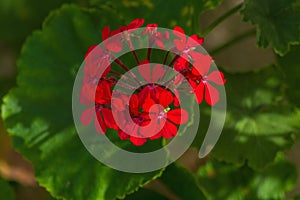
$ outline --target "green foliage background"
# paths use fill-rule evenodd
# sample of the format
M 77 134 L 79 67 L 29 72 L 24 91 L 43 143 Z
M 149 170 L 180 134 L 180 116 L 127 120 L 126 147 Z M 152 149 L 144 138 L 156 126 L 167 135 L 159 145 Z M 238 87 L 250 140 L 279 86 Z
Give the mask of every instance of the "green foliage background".
M 71 1 L 4 0 L 0 4 L 1 42 L 12 47 L 16 53 L 20 53 L 17 63 L 18 74 L 15 82 L 15 77 L 0 80 L 0 94 L 3 99 L 1 113 L 8 132 L 12 136 L 15 149 L 19 152 L 35 166 L 35 175 L 39 185 L 46 188 L 55 199 L 101 199 L 105 200 L 118 199 L 169 199 L 173 197 L 190 200 L 191 199 L 284 199 L 287 193 L 295 186 L 297 175 L 294 166 L 287 161 L 284 154 L 299 138 L 300 122 L 300 92 L 299 88 L 300 70 L 300 49 L 298 45 L 300 41 L 300 0 L 246 0 L 234 9 L 243 15 L 244 21 L 249 21 L 255 26 L 258 47 L 271 47 L 277 55 L 276 64 L 271 64 L 260 70 L 239 72 L 226 72 L 226 89 L 228 105 L 227 117 L 223 133 L 214 150 L 196 172 L 192 172 L 177 163 L 159 171 L 145 174 L 131 174 L 117 171 L 109 168 L 96 161 L 85 149 L 77 136 L 73 122 L 71 106 L 71 96 L 74 79 L 78 68 L 88 47 L 100 41 L 101 28 L 107 25 L 116 27 L 129 22 L 135 18 L 145 18 L 146 23 L 158 23 L 161 27 L 172 28 L 175 24 L 184 27 L 188 34 L 198 33 L 203 36 L 213 30 L 214 23 L 206 29 L 199 27 L 199 17 L 205 11 L 216 8 L 222 0 L 189 0 L 185 1 L 157 0 L 109 0 Z M 13 191 L 5 180 L 0 179 L 0 199 L 13 199 Z M 155 182 L 165 187 L 172 196 L 144 185 Z M 194 142 L 193 146 L 199 148 L 199 142 Z M 197 140 L 203 136 L 200 131 Z M 215 25 L 222 21 L 222 16 Z M 228 16 L 232 13 L 229 9 Z

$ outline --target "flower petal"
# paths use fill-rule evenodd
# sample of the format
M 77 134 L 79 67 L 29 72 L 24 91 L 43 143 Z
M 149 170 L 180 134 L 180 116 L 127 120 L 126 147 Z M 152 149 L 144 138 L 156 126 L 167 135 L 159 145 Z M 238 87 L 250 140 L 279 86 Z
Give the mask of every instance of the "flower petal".
M 165 71 L 161 64 L 157 64 L 153 67 L 152 72 L 152 77 L 151 79 L 152 83 L 156 83 L 159 79 L 163 77 L 165 73 Z
M 200 104 L 202 103 L 204 95 L 204 83 L 202 82 L 201 81 L 194 91 L 194 93 L 196 96 L 197 103 Z
M 130 136 L 121 130 L 119 130 L 118 133 L 119 138 L 122 140 L 126 140 L 130 138 Z
M 205 86 L 205 99 L 207 103 L 211 106 L 213 106 L 218 102 L 220 97 L 219 96 L 219 92 L 215 87 L 208 83 L 206 83 Z
M 219 85 L 224 85 L 226 81 L 225 77 L 224 79 L 224 74 L 221 72 L 218 71 L 214 71 L 212 72 L 208 75 L 207 76 L 207 80 L 211 81 Z
M 93 106 L 94 107 L 88 108 L 82 112 L 80 119 L 81 122 L 83 126 L 86 126 L 90 124 L 92 120 L 95 115 L 95 107 Z
M 176 124 L 185 124 L 188 120 L 188 112 L 186 110 L 179 108 L 177 109 L 172 110 L 168 112 L 167 113 L 167 119 L 168 119 Z
M 106 127 L 105 123 L 100 115 L 97 114 L 96 116 L 97 116 L 94 121 L 94 126 L 96 130 L 96 132 L 103 134 L 106 134 Z
M 186 37 L 184 31 L 181 27 L 177 26 L 175 26 L 173 30 L 173 34 L 180 38 L 185 44 Z
M 110 37 L 110 27 L 109 26 L 105 26 L 102 30 L 102 41 L 103 41 Z
M 194 64 L 193 65 L 197 70 L 200 74 L 201 76 L 205 76 L 209 72 L 212 61 L 212 58 L 208 55 L 204 55 L 201 53 L 193 51 L 190 51 L 190 54 L 193 60 L 194 60 Z
M 103 107 L 102 112 L 103 118 L 105 123 L 107 126 L 108 127 L 113 129 L 118 130 L 118 127 L 116 123 L 112 114 L 112 111 L 110 109 L 104 108 Z
M 203 44 L 204 40 L 204 38 L 197 35 L 193 35 L 189 37 L 187 41 L 187 46 L 190 47 L 195 47 Z
M 145 138 L 139 138 L 132 136 L 130 136 L 130 141 L 136 146 L 141 146 L 148 140 Z
M 176 126 L 170 122 L 166 121 L 165 125 L 162 130 L 162 136 L 165 138 L 171 138 L 177 134 L 177 130 L 178 131 Z
M 138 69 L 139 74 L 141 74 L 146 81 L 148 82 L 146 83 L 151 83 L 151 73 L 150 64 L 148 60 L 145 60 L 143 61 L 139 64 Z
M 178 51 L 179 50 L 181 52 L 185 50 L 186 46 L 185 41 L 177 39 L 176 40 L 175 38 L 174 43 Z
M 138 18 L 136 19 L 131 22 L 126 26 L 128 30 L 131 29 L 135 29 L 141 27 L 144 23 L 144 19 L 140 18 Z
M 159 104 L 163 106 L 165 108 L 172 103 L 174 98 L 172 93 L 169 91 L 165 89 L 164 89 L 158 93 L 157 96 L 158 101 L 159 99 Z

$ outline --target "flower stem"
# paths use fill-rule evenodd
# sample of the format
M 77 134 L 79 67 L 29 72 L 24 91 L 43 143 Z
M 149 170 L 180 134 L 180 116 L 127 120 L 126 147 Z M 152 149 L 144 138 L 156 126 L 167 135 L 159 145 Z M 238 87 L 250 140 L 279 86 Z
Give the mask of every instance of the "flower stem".
M 180 56 L 178 55 L 176 55 L 170 63 L 169 66 L 172 67 L 172 66 L 177 60 Z
M 151 54 L 151 50 L 153 49 L 149 47 L 147 53 L 147 59 L 150 63 Z
M 119 58 L 114 58 L 114 62 L 120 66 L 127 72 L 129 71 L 129 68 L 122 63 L 123 62 L 118 59 Z
M 243 4 L 244 3 L 241 3 L 234 7 L 224 14 L 217 19 L 204 30 L 201 35 L 204 37 L 206 36 L 215 28 L 221 23 L 229 17 L 235 13 L 240 10 Z
M 256 30 L 252 30 L 254 29 L 251 30 L 246 32 L 238 36 L 216 48 L 210 51 L 210 54 L 216 54 L 223 50 L 223 49 L 227 48 L 240 41 L 241 41 L 246 38 L 252 36 L 256 33 Z
M 168 57 L 170 53 L 170 51 L 168 51 L 165 55 L 163 62 L 163 65 L 165 65 Z
M 129 68 L 123 64 L 124 63 L 117 58 L 114 58 L 114 62 L 120 66 L 127 72 L 133 77 L 131 78 L 135 78 L 134 79 L 138 84 L 139 86 L 140 84 L 140 83 L 137 79 L 135 75 L 131 72 Z
M 139 62 L 140 63 L 137 55 L 135 50 L 133 49 L 132 48 L 132 52 L 137 63 L 139 66 Z

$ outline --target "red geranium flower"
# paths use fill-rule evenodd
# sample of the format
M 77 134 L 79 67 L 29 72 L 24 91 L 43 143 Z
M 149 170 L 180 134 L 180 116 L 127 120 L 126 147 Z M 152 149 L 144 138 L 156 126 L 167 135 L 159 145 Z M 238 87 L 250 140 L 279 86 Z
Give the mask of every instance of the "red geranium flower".
M 193 88 L 197 98 L 196 98 L 199 104 L 202 102 L 204 96 L 205 97 L 205 101 L 210 105 L 212 106 L 216 104 L 219 100 L 219 91 L 210 83 L 213 83 L 219 85 L 224 85 L 226 81 L 222 72 L 217 71 L 213 71 L 209 73 L 210 69 L 210 66 L 212 62 L 212 58 L 208 55 L 204 55 L 199 53 L 197 53 L 197 59 L 193 65 L 194 66 L 191 70 L 191 74 L 189 79 L 190 83 Z
M 176 53 L 169 65 L 181 73 L 173 77 L 168 77 L 168 81 L 162 82 L 168 71 L 160 64 L 151 65 L 150 62 L 152 45 L 156 44 L 158 48 L 165 49 L 165 40 L 169 39 L 169 32 L 158 32 L 158 24 L 148 24 L 142 34 L 142 36 L 148 35 L 148 39 L 147 60 L 140 62 L 137 54 L 134 49 L 132 41 L 132 37 L 141 37 L 141 35 L 135 35 L 134 30 L 142 26 L 145 21 L 142 19 L 135 19 L 126 26 L 122 26 L 115 30 L 111 31 L 109 26 L 104 27 L 102 31 L 103 46 L 95 45 L 91 46 L 85 56 L 84 76 L 80 93 L 80 103 L 88 107 L 82 113 L 80 118 L 82 125 L 87 126 L 94 120 L 94 125 L 97 132 L 105 134 L 108 128 L 113 129 L 118 132 L 118 135 L 121 140 L 128 140 L 133 144 L 137 146 L 143 145 L 148 139 L 152 140 L 160 138 L 171 138 L 177 135 L 179 125 L 187 123 L 188 119 L 188 112 L 180 107 L 180 101 L 179 92 L 187 90 L 180 85 L 187 79 L 190 84 L 199 104 L 204 100 L 213 107 L 219 100 L 219 93 L 213 84 L 222 85 L 226 82 L 222 73 L 210 69 L 212 61 L 211 57 L 197 52 L 195 49 L 203 43 L 203 38 L 196 35 L 186 37 L 182 28 L 176 26 L 173 31 L 176 38 L 174 41 Z M 131 50 L 138 65 L 138 71 L 144 80 L 139 82 L 139 76 L 130 71 L 130 68 L 124 63 L 112 54 L 122 51 L 124 41 Z M 130 91 L 134 90 L 131 96 L 124 94 L 118 89 L 112 98 L 112 89 L 118 77 L 122 77 L 122 73 L 117 70 L 111 69 L 111 62 L 117 65 L 130 74 L 130 77 L 123 77 L 125 82 L 119 81 L 120 86 L 126 89 L 123 91 Z M 171 54 L 169 52 L 165 54 L 163 61 L 164 65 Z M 167 83 L 167 86 L 160 86 Z M 190 90 L 186 92 L 192 93 Z
M 168 32 L 162 33 L 157 31 L 158 24 L 148 24 L 143 32 L 143 36 L 144 35 L 148 34 L 149 36 L 149 45 L 151 48 L 154 42 L 160 49 L 164 49 L 164 40 L 170 39 L 169 38 L 169 34 Z
M 169 106 L 173 101 L 173 97 L 172 93 L 165 89 L 160 92 L 159 97 L 157 102 L 155 102 L 149 95 L 148 97 L 145 101 L 143 107 L 144 111 L 148 113 L 149 115 L 148 114 L 149 119 L 154 120 L 156 121 L 155 126 L 151 127 L 147 129 L 149 132 L 155 132 L 160 131 L 155 135 L 149 138 L 152 139 L 156 139 L 162 137 L 166 138 L 170 138 L 176 136 L 178 130 L 176 125 L 183 124 L 185 124 L 188 120 L 188 114 L 185 110 L 180 108 L 170 109 Z
M 149 120 L 145 118 L 143 112 L 140 112 L 140 105 L 138 96 L 135 94 L 132 95 L 130 99 L 125 95 L 121 94 L 119 94 L 118 99 L 117 97 L 113 103 L 113 110 L 115 113 L 116 118 L 117 116 L 116 122 L 119 126 L 118 133 L 119 137 L 121 140 L 125 140 L 130 139 L 130 140 L 134 145 L 139 146 L 144 144 L 147 140 L 147 135 L 145 135 L 141 131 L 142 127 L 143 127 L 149 124 Z M 126 101 L 127 103 L 129 99 L 129 105 L 126 105 Z M 126 115 L 129 112 L 130 116 Z
M 91 107 L 84 110 L 82 114 L 80 119 L 83 126 L 86 126 L 90 124 L 96 113 L 96 117 L 94 121 L 94 125 L 97 132 L 104 134 L 106 133 L 106 128 L 108 127 L 114 129 L 118 129 L 118 128 L 115 122 L 110 109 L 109 110 L 109 106 L 111 99 L 111 92 L 112 82 L 104 79 L 99 81 L 94 99 L 95 99 L 95 104 Z
M 176 48 L 180 53 L 181 51 L 181 56 L 186 59 L 190 56 L 194 59 L 190 53 L 195 50 L 196 47 L 202 45 L 204 41 L 204 38 L 200 37 L 197 35 L 193 35 L 187 38 L 186 37 L 184 34 L 184 30 L 181 27 L 177 26 L 176 26 L 173 31 L 173 34 L 177 36 L 180 39 L 175 39 L 174 42 Z

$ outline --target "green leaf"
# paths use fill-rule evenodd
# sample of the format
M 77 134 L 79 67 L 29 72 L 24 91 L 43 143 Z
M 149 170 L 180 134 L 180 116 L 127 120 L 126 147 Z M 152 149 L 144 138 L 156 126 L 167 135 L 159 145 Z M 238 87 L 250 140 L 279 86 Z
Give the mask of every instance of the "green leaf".
M 12 188 L 11 187 L 8 182 L 7 182 L 3 179 L 0 176 L 0 199 L 11 200 L 15 199 L 14 198 L 14 192 Z
M 212 154 L 218 159 L 242 165 L 247 161 L 248 165 L 255 169 L 261 169 L 273 161 L 277 153 L 290 147 L 294 141 L 292 135 L 296 132 L 300 122 L 299 114 L 294 109 L 284 98 L 284 89 L 282 79 L 278 70 L 269 67 L 261 71 L 242 74 L 229 74 L 225 75 L 227 80 L 226 84 L 227 106 L 227 113 L 225 125 L 219 141 L 213 150 Z
M 260 172 L 254 171 L 246 166 L 239 167 L 214 160 L 208 161 L 206 165 L 198 171 L 199 181 L 211 199 L 219 199 L 238 200 L 242 199 L 244 200 L 263 199 L 270 200 L 268 199 L 278 200 L 285 199 L 286 193 L 290 191 L 296 185 L 297 174 L 294 166 L 284 160 L 284 156 L 280 155 L 273 164 Z
M 2 98 L 9 90 L 10 89 L 15 85 L 15 80 L 14 80 L 15 78 L 10 77 L 8 78 L 0 78 L 0 104 L 2 104 Z M 0 109 L 1 111 L 1 107 Z
M 195 176 L 190 172 L 186 169 L 176 164 L 171 164 L 173 165 L 168 166 L 160 180 L 165 184 L 170 191 L 180 199 L 193 199 L 202 200 L 206 199 L 206 198 L 200 187 L 198 182 Z
M 114 0 L 110 1 L 98 0 L 90 0 L 92 5 L 97 5 L 102 7 L 106 6 L 110 8 L 114 8 L 116 13 L 122 17 L 124 21 L 129 22 L 135 18 L 144 18 L 146 21 L 146 23 L 158 23 L 160 27 L 168 28 L 172 28 L 176 25 L 181 26 L 185 30 L 187 34 L 194 34 L 199 32 L 199 15 L 205 11 L 213 9 L 224 0 L 196 0 L 176 1 L 176 3 L 172 0 Z
M 103 165 L 90 155 L 81 142 L 75 130 L 72 115 L 72 89 L 76 73 L 83 59 L 84 54 L 89 46 L 100 42 L 100 32 L 103 26 L 119 24 L 118 19 L 111 13 L 100 10 L 83 10 L 74 5 L 66 5 L 50 14 L 44 23 L 42 31 L 36 31 L 32 36 L 28 38 L 23 48 L 21 56 L 18 62 L 19 73 L 17 82 L 18 86 L 10 91 L 4 99 L 4 103 L 2 107 L 2 116 L 5 121 L 8 131 L 13 136 L 15 148 L 34 164 L 36 177 L 40 185 L 45 187 L 55 198 L 72 199 L 98 199 L 109 200 L 119 198 L 124 198 L 125 195 L 133 192 L 151 180 L 161 175 L 161 171 L 143 174 L 131 174 L 117 171 Z
M 167 198 L 155 192 L 148 189 L 144 189 L 142 188 L 136 192 L 132 194 L 127 196 L 125 199 L 126 200 L 168 200 Z
M 299 60 L 300 50 L 300 46 L 295 46 L 297 47 L 292 48 L 290 52 L 283 57 L 278 58 L 279 64 L 281 68 L 280 68 L 284 73 L 284 81 L 286 85 L 287 95 L 289 100 L 300 108 L 300 98 L 299 81 L 300 65 Z
M 257 42 L 260 47 L 266 47 L 270 44 L 278 55 L 283 55 L 289 51 L 290 45 L 299 44 L 300 40 L 300 5 L 298 0 L 263 0 L 265 1 L 257 0 L 244 0 L 244 7 L 242 13 L 245 21 L 251 21 L 257 28 Z
M 204 190 L 200 186 L 196 176 L 190 172 L 185 168 L 182 167 L 177 164 L 170 164 L 166 169 L 161 177 L 157 181 L 156 189 L 157 187 L 162 191 L 164 191 L 166 195 L 172 196 L 177 199 L 187 200 L 190 199 L 205 200 L 206 198 L 202 190 Z M 126 200 L 153 199 L 166 199 L 166 198 L 154 192 L 147 189 L 142 189 L 137 192 L 127 197 L 126 196 Z
M 46 0 L 42 1 L 36 0 L 2 0 L 0 4 L 0 20 L 1 30 L 0 35 L 1 41 L 10 42 L 10 43 L 20 45 L 27 36 L 35 29 L 41 27 L 43 21 L 50 11 L 59 7 L 64 3 L 80 2 L 76 0 Z

